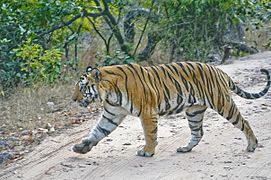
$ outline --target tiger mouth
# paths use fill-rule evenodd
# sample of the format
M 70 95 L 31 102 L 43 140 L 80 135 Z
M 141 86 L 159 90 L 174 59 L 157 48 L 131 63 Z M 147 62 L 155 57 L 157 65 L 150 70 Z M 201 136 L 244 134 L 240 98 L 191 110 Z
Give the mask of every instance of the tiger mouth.
M 79 104 L 79 106 L 83 107 L 87 107 L 90 103 L 94 102 L 94 98 L 90 99 L 91 100 L 87 99 L 83 99 L 78 102 Z

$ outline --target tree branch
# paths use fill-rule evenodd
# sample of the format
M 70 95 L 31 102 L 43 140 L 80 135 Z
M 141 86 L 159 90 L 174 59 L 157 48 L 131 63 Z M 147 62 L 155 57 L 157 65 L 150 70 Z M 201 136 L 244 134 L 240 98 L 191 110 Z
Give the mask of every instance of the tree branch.
M 139 44 L 140 44 L 143 37 L 144 32 L 145 32 L 147 25 L 150 19 L 151 12 L 152 12 L 155 0 L 152 0 L 151 8 L 148 15 L 146 22 L 143 29 L 141 33 L 141 35 L 138 42 L 133 54 L 134 57 L 135 55 L 137 50 L 139 46 Z
M 93 27 L 96 32 L 101 38 L 103 40 L 106 47 L 107 54 L 109 54 L 109 49 L 107 41 L 105 38 L 100 32 L 97 28 L 92 20 L 88 17 L 87 18 L 88 20 Z
M 105 11 L 101 11 L 100 13 L 89 13 L 84 10 L 83 12 L 82 10 L 82 13 L 75 16 L 71 19 L 67 21 L 62 23 L 61 25 L 55 26 L 48 30 L 44 32 L 42 32 L 39 34 L 37 35 L 39 36 L 43 36 L 50 33 L 54 31 L 62 28 L 66 26 L 68 26 L 78 19 L 85 16 L 96 18 L 101 16 L 104 15 Z
M 104 6 L 104 10 L 103 11 L 100 5 L 100 2 L 98 0 L 94 0 L 94 1 L 99 8 L 100 6 L 99 10 L 105 12 L 102 14 L 106 15 L 104 17 L 112 32 L 117 40 L 121 50 L 125 53 L 128 54 L 128 49 L 123 38 L 119 28 L 116 20 L 112 14 L 110 12 L 106 0 L 102 0 Z
M 148 17 L 149 15 L 149 20 L 150 18 L 151 22 L 156 23 L 159 21 L 159 17 L 154 15 L 150 14 L 150 11 L 147 9 L 142 8 L 138 9 L 134 9 L 128 12 L 124 19 L 124 33 L 125 41 L 129 43 L 134 43 L 135 30 L 134 26 L 134 22 L 132 22 L 135 18 L 140 17 Z

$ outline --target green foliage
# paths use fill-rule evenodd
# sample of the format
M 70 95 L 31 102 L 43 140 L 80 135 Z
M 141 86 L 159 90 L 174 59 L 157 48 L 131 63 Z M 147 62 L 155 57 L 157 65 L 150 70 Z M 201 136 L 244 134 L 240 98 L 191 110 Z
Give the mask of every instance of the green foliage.
M 18 76 L 23 80 L 23 84 L 31 84 L 34 82 L 40 81 L 44 81 L 48 83 L 52 83 L 55 79 L 57 79 L 60 74 L 61 60 L 62 53 L 57 49 L 44 50 L 41 45 L 37 44 L 32 44 L 30 39 L 27 40 L 27 41 L 18 48 L 14 50 L 16 52 L 16 56 L 22 60 L 20 64 L 21 69 L 21 73 L 17 73 L 17 77 Z
M 245 40 L 241 31 L 244 29 L 252 31 L 258 29 L 271 19 L 271 4 L 269 0 L 244 0 L 233 1 L 227 0 L 223 1 L 219 0 L 160 0 L 156 1 L 130 0 L 101 1 L 43 0 L 29 0 L 25 1 L 17 0 L 2 0 L 0 4 L 1 11 L 0 18 L 0 94 L 8 88 L 16 86 L 22 80 L 27 84 L 37 81 L 53 82 L 59 76 L 61 67 L 64 63 L 60 64 L 60 50 L 65 52 L 65 65 L 72 66 L 79 64 L 77 60 L 79 56 L 76 50 L 78 44 L 82 43 L 77 40 L 81 37 L 80 31 L 86 32 L 92 36 L 97 36 L 101 38 L 106 48 L 106 56 L 102 56 L 97 59 L 99 65 L 106 65 L 130 63 L 135 61 L 132 56 L 138 57 L 140 50 L 144 48 L 147 37 L 150 33 L 159 34 L 160 44 L 162 48 L 155 50 L 164 51 L 165 57 L 169 57 L 175 59 L 183 58 L 188 59 L 205 60 L 208 54 L 215 52 L 221 52 L 221 47 L 228 41 L 234 40 L 241 41 Z M 137 46 L 137 42 L 125 42 L 123 28 L 125 16 L 132 10 L 137 9 L 151 9 L 153 7 L 151 13 L 160 20 L 148 22 L 146 30 L 143 32 L 146 22 L 146 16 L 133 19 L 132 22 L 135 26 L 135 40 L 139 39 L 141 32 L 144 36 L 137 53 L 133 54 L 134 50 Z M 90 14 L 101 13 L 107 7 L 102 3 L 107 3 L 109 10 L 99 16 L 94 16 L 82 17 L 83 13 Z M 78 17 L 72 23 L 66 24 L 75 17 Z M 134 55 L 126 55 L 123 51 L 130 53 Z M 32 39 L 32 44 L 26 39 Z M 271 43 L 267 42 L 267 48 Z M 74 54 L 74 58 L 69 57 Z M 98 1 L 100 5 L 96 4 Z
M 240 1 L 233 1 L 225 0 L 227 1 L 215 0 L 186 0 L 182 1 L 176 0 L 159 0 L 157 11 L 160 11 L 160 22 L 156 28 L 152 27 L 152 30 L 155 30 L 161 33 L 164 37 L 161 41 L 166 45 L 163 46 L 165 51 L 170 53 L 171 58 L 182 58 L 192 60 L 194 59 L 199 60 L 206 60 L 208 54 L 220 52 L 222 51 L 221 47 L 231 41 L 244 41 L 244 35 L 243 28 L 247 27 L 257 29 L 270 19 L 271 15 L 271 3 L 268 1 L 254 1 L 250 0 Z
M 130 56 L 121 51 L 116 51 L 115 55 L 113 56 L 108 55 L 99 57 L 96 57 L 99 59 L 96 64 L 98 66 L 105 66 L 121 64 L 127 64 L 135 62 L 134 58 L 133 58 Z
M 34 43 L 41 44 L 44 49 L 53 49 L 61 47 L 67 36 L 74 27 L 67 28 L 40 36 L 41 33 L 47 30 L 51 27 L 58 25 L 74 14 L 79 13 L 79 7 L 72 1 L 63 1 L 41 0 L 43 1 L 31 0 L 24 1 L 18 0 L 2 0 L 0 4 L 0 20 L 1 18 L 0 27 L 0 85 L 0 89 L 7 90 L 19 84 L 22 79 L 22 75 L 27 73 L 21 71 L 22 61 L 16 54 L 14 50 L 20 46 L 28 38 L 32 38 Z M 46 80 L 52 81 L 56 75 L 53 75 Z

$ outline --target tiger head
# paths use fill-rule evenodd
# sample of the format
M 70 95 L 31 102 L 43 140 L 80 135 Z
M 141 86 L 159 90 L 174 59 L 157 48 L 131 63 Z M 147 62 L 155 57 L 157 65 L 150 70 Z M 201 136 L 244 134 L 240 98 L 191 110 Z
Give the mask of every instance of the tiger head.
M 76 83 L 74 91 L 72 98 L 74 101 L 78 102 L 80 106 L 87 107 L 90 103 L 94 102 L 98 99 L 99 99 L 98 87 L 98 83 L 100 80 L 100 72 L 97 68 L 93 68 L 89 66 L 86 70 L 86 73 L 81 76 L 79 81 Z

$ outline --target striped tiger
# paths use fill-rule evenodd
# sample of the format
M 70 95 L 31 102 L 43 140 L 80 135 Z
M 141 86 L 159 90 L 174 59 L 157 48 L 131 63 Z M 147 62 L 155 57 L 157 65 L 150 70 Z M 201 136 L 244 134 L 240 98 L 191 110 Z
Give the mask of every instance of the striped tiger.
M 155 66 L 145 67 L 136 64 L 118 65 L 95 68 L 88 67 L 85 74 L 82 75 L 75 88 L 73 99 L 83 106 L 87 106 L 94 101 L 103 101 L 103 114 L 97 124 L 93 127 L 88 136 L 82 139 L 81 143 L 75 144 L 72 148 L 74 152 L 83 154 L 88 152 L 100 141 L 118 127 L 124 118 L 128 115 L 132 115 L 140 118 L 143 127 L 145 139 L 145 146 L 136 152 L 138 156 L 142 156 L 149 157 L 154 155 L 157 142 L 157 125 L 158 117 L 164 115 L 176 114 L 185 110 L 191 132 L 191 138 L 187 145 L 183 147 L 178 147 L 177 152 L 183 153 L 191 151 L 200 141 L 203 135 L 203 117 L 207 107 L 216 111 L 244 133 L 248 143 L 247 151 L 252 152 L 256 149 L 258 142 L 247 120 L 244 119 L 233 100 L 230 91 L 234 92 L 241 97 L 248 99 L 256 99 L 261 97 L 267 93 L 271 83 L 269 72 L 265 69 L 259 70 L 267 76 L 267 84 L 261 92 L 257 93 L 249 93 L 239 88 L 225 72 L 211 65 L 194 62 L 178 62 L 180 63 L 163 64 Z

